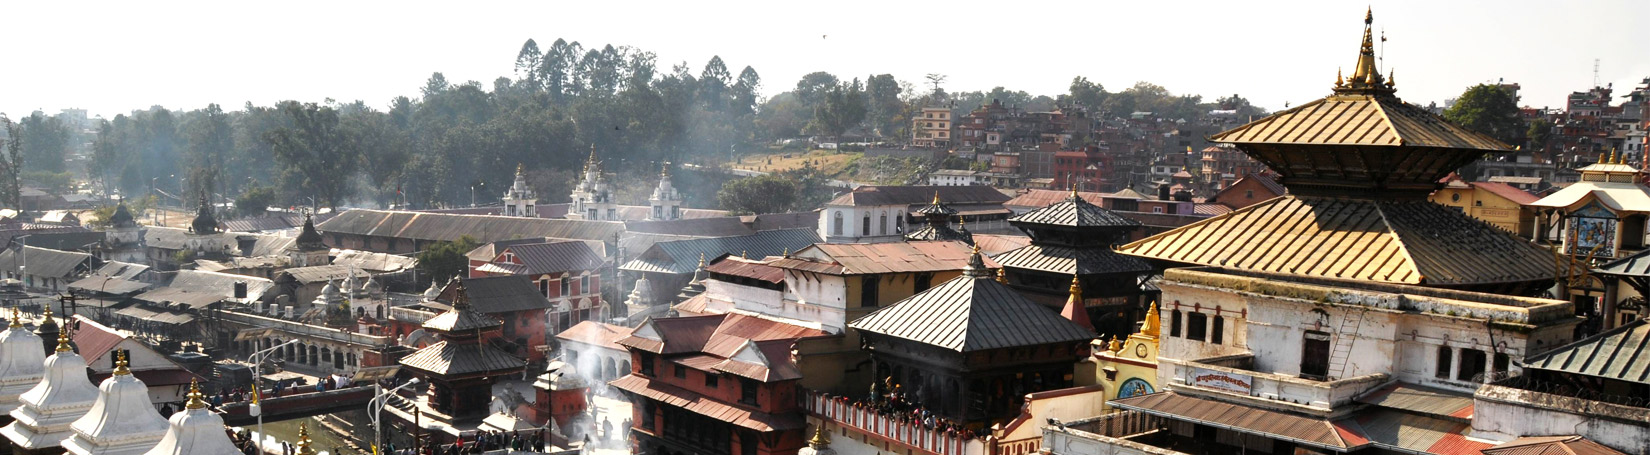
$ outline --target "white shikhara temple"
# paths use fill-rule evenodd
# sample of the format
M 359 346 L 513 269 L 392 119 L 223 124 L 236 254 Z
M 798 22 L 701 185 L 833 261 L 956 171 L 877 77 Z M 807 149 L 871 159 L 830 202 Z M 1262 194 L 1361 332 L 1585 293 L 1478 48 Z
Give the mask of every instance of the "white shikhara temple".
M 228 436 L 222 418 L 208 409 L 197 383 L 191 383 L 186 408 L 167 419 L 162 417 L 150 400 L 148 387 L 133 375 L 123 353 L 117 353 L 116 366 L 111 376 L 97 386 L 89 380 L 87 361 L 76 353 L 70 343 L 69 330 L 59 332 L 55 353 L 46 357 L 41 337 L 27 330 L 14 312 L 9 328 L 0 333 L 0 409 L 9 412 L 9 424 L 0 429 L 0 435 L 8 440 L 12 454 L 137 455 L 232 455 L 241 453 Z

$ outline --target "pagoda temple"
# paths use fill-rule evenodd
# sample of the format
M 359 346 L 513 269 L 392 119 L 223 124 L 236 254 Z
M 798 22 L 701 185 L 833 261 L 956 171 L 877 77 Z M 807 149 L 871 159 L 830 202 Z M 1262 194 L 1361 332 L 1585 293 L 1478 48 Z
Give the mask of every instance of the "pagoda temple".
M 100 397 L 88 413 L 70 425 L 73 435 L 62 443 L 67 452 L 76 455 L 141 455 L 155 447 L 168 431 L 168 422 L 157 411 L 149 399 L 147 386 L 131 374 L 124 351 L 117 351 L 116 366 L 111 376 L 99 385 Z
M 227 436 L 222 418 L 208 409 L 203 395 L 199 389 L 198 384 L 192 381 L 185 409 L 174 414 L 168 421 L 169 426 L 165 434 L 155 446 L 143 455 L 236 455 L 242 453 Z
M 1513 294 L 1532 294 L 1549 288 L 1555 276 L 1552 254 L 1507 232 L 1455 210 L 1426 200 L 1445 175 L 1483 156 L 1513 152 L 1512 148 L 1490 137 L 1453 124 L 1395 96 L 1396 82 L 1378 72 L 1369 27 L 1373 16 L 1366 16 L 1364 37 L 1351 78 L 1337 76 L 1331 95 L 1212 136 L 1211 141 L 1231 144 L 1276 172 L 1289 194 L 1124 245 L 1119 251 L 1170 265 L 1197 265 L 1311 277 L 1440 287 Z
M 62 442 L 72 435 L 70 425 L 88 413 L 99 398 L 99 389 L 89 381 L 86 361 L 72 350 L 67 331 L 59 332 L 56 353 L 45 360 L 43 380 L 20 397 L 21 405 L 9 413 L 15 421 L 0 430 L 0 435 L 10 440 L 13 454 L 23 455 L 63 453 Z
M 972 245 L 973 241 L 972 235 L 964 230 L 954 229 L 949 224 L 952 217 L 959 213 L 945 204 L 940 200 L 939 193 L 936 191 L 933 201 L 928 205 L 911 213 L 925 217 L 926 225 L 903 235 L 906 241 L 922 241 L 945 240 L 959 241 Z
M 1134 331 L 1134 322 L 1140 320 L 1149 300 L 1144 284 L 1154 271 L 1152 265 L 1139 258 L 1117 253 L 1112 249 L 1141 227 L 1141 223 L 1089 202 L 1079 196 L 1075 190 L 1066 199 L 1009 219 L 1011 225 L 1024 231 L 1031 239 L 1032 244 L 1000 254 L 992 258 L 1002 265 L 1007 282 L 1011 287 L 1026 293 L 1029 298 L 1052 308 L 1059 308 L 1068 295 L 1067 285 L 1075 276 L 1083 290 L 1085 319 L 1093 322 L 1093 328 L 1103 335 L 1124 336 Z
M 329 256 L 330 250 L 320 233 L 315 229 L 311 215 L 306 214 L 305 221 L 300 234 L 296 239 L 293 245 L 286 250 L 291 267 L 306 267 L 326 265 L 330 264 Z
M 17 312 L 14 308 L 9 328 L 4 333 L 0 333 L 0 411 L 7 414 L 0 417 L 1 423 L 11 423 L 12 419 L 9 414 L 20 406 L 20 396 L 41 382 L 44 372 L 44 365 L 45 356 L 42 350 L 41 338 L 28 330 L 22 325 Z
M 860 332 L 864 349 L 870 353 L 876 376 L 883 379 L 877 390 L 878 404 L 909 412 L 927 411 L 964 428 L 982 429 L 1018 414 L 1027 393 L 1071 387 L 1074 362 L 1088 355 L 1087 346 L 1094 336 L 1091 330 L 1058 314 L 1056 310 L 1031 301 L 996 280 L 975 248 L 962 275 L 853 321 L 848 326 Z
M 454 424 L 477 423 L 489 413 L 492 385 L 501 377 L 518 377 L 525 368 L 525 361 L 482 341 L 484 337 L 500 332 L 504 322 L 477 310 L 472 305 L 463 280 L 454 280 L 456 289 L 451 310 L 431 318 L 422 325 L 423 329 L 435 334 L 441 340 L 402 358 L 401 364 L 429 384 L 427 393 L 417 404 L 425 417 L 455 428 Z

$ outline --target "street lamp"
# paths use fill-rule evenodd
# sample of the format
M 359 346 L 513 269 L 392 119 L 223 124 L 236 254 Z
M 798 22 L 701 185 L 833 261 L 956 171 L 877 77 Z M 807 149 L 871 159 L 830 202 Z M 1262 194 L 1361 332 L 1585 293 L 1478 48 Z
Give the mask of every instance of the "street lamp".
M 485 182 L 480 182 L 470 187 L 472 199 L 471 207 L 473 208 L 477 206 L 476 195 L 476 191 L 477 187 L 484 186 Z
M 412 378 L 406 383 L 391 389 L 387 391 L 383 391 L 381 386 L 374 381 L 374 388 L 375 394 L 373 399 L 369 400 L 367 407 L 374 432 L 374 439 L 373 441 L 374 449 L 373 453 L 380 453 L 382 445 L 381 416 L 382 409 L 387 403 L 387 397 L 406 387 L 419 383 L 419 378 Z
M 259 394 L 258 390 L 260 387 L 259 381 L 261 380 L 261 365 L 264 358 L 269 353 L 279 349 L 299 342 L 298 338 L 278 345 L 255 352 L 248 357 L 248 361 L 253 364 L 253 370 L 254 376 L 253 380 L 254 394 Z M 262 449 L 262 441 L 266 437 L 263 428 L 263 420 L 259 404 L 254 403 L 249 406 L 249 413 L 257 417 L 257 431 L 258 435 L 255 443 L 259 453 L 265 453 Z

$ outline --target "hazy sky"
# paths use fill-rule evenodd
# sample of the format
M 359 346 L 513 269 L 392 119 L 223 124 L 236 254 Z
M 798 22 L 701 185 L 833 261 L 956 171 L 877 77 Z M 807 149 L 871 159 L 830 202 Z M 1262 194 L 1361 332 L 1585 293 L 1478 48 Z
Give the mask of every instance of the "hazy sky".
M 884 72 L 921 86 L 924 73 L 944 73 L 949 91 L 988 90 L 995 85 L 1050 96 L 1065 92 L 1073 76 L 1083 75 L 1115 92 L 1142 80 L 1209 99 L 1235 93 L 1272 110 L 1327 95 L 1338 67 L 1351 70 L 1360 34 L 1365 2 L 970 1 L 650 2 L 629 1 L 443 2 L 332 2 L 174 2 L 29 1 L 9 3 L 3 10 L 6 47 L 0 54 L 0 109 L 15 118 L 36 109 L 84 108 L 104 117 L 157 104 L 176 109 L 197 109 L 214 102 L 236 111 L 245 103 L 269 104 L 283 99 L 361 101 L 382 108 L 396 95 L 413 95 L 433 71 L 443 72 L 449 81 L 490 81 L 513 70 L 513 61 L 524 40 L 534 38 L 545 48 L 557 38 L 580 41 L 587 49 L 610 43 L 656 52 L 662 72 L 684 60 L 698 72 L 712 55 L 720 55 L 733 73 L 750 64 L 762 75 L 764 96 L 790 89 L 801 75 L 821 69 L 846 78 Z M 1523 105 L 1559 107 L 1568 93 L 1592 85 L 1594 58 L 1601 59 L 1600 78 L 1622 93 L 1650 74 L 1650 1 L 1377 1 L 1373 3 L 1377 29 L 1386 31 L 1385 66 L 1396 69 L 1400 97 L 1421 104 L 1453 97 L 1472 84 L 1502 79 L 1523 84 Z

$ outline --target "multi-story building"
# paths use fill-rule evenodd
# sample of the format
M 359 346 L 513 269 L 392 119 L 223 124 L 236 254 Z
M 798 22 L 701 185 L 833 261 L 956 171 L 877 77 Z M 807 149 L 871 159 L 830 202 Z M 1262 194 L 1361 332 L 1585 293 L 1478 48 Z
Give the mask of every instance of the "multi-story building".
M 858 187 L 826 203 L 824 209 L 820 211 L 819 234 L 828 243 L 874 243 L 899 241 L 907 231 L 918 228 L 915 210 L 931 204 L 936 197 L 957 210 L 956 217 L 970 226 L 976 233 L 1007 229 L 1006 220 L 1010 212 L 1001 205 L 1011 198 L 994 188 L 979 185 L 959 186 L 875 186 L 867 185 Z
M 1062 188 L 1076 188 L 1080 190 L 1101 190 L 1109 187 L 1108 178 L 1113 174 L 1110 155 L 1104 153 L 1098 146 L 1088 146 L 1070 150 L 1061 150 L 1054 153 L 1053 185 Z
M 912 132 L 912 145 L 919 147 L 933 147 L 946 148 L 951 145 L 953 128 L 952 113 L 949 107 L 924 107 L 918 115 L 913 119 Z
M 1456 208 L 1466 214 L 1524 238 L 1533 238 L 1535 231 L 1535 210 L 1529 206 L 1541 199 L 1534 195 L 1507 184 L 1496 182 L 1467 182 L 1457 176 L 1452 176 L 1443 187 L 1428 197 L 1432 202 Z
M 549 333 L 559 333 L 583 321 L 604 321 L 612 316 L 613 311 L 606 305 L 601 296 L 602 269 L 607 263 L 584 242 L 564 241 L 541 243 L 511 244 L 498 249 L 490 262 L 471 266 L 469 276 L 473 278 L 492 276 L 524 276 L 551 305 L 547 310 Z M 473 285 L 470 292 L 474 293 L 479 290 Z

